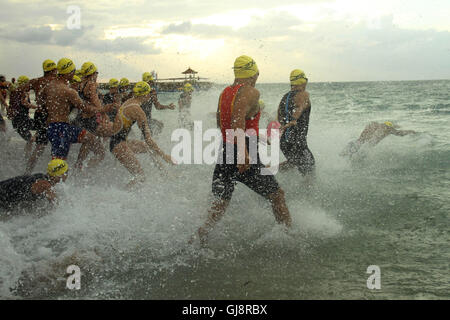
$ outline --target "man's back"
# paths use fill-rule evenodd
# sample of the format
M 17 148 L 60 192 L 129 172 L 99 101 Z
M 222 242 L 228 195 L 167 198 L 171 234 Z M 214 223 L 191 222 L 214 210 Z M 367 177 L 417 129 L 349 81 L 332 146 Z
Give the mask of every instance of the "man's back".
M 0 206 L 6 208 L 10 208 L 17 205 L 21 202 L 26 201 L 31 201 L 35 200 L 40 197 L 32 193 L 31 189 L 34 183 L 39 180 L 46 180 L 46 176 L 43 174 L 35 174 L 33 175 L 27 175 L 15 177 L 4 181 L 0 181 Z
M 52 81 L 45 87 L 42 95 L 42 99 L 45 99 L 46 103 L 45 102 L 48 113 L 48 123 L 57 122 L 64 122 L 68 123 L 69 121 L 68 117 L 70 112 L 71 100 L 74 94 L 78 95 L 75 91 L 63 83 L 59 81 Z

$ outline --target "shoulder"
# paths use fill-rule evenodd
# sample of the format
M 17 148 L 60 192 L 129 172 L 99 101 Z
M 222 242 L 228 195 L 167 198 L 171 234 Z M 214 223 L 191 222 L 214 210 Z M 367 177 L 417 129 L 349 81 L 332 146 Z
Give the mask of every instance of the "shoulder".
M 251 99 L 259 99 L 260 94 L 258 90 L 257 89 L 253 87 L 248 85 L 243 85 L 239 90 L 239 95 L 240 93 L 241 97 L 245 97 L 244 96 Z
M 306 91 L 299 91 L 301 92 L 297 92 L 296 97 L 298 99 L 306 100 L 309 99 L 309 93 Z
M 48 180 L 43 179 L 39 179 L 33 184 L 31 189 L 32 193 L 37 194 L 41 194 L 50 189 L 51 189 L 52 186 Z
M 130 103 L 128 104 L 124 104 L 123 109 L 125 113 L 125 110 L 127 114 L 138 114 L 142 112 L 143 114 L 143 110 L 142 108 L 139 104 L 135 103 Z

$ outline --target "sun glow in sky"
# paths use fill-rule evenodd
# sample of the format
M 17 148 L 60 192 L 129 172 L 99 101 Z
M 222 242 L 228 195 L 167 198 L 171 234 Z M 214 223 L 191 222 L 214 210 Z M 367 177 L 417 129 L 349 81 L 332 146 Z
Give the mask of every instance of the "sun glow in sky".
M 189 66 L 199 71 L 200 75 L 222 83 L 233 77 L 231 67 L 236 56 L 243 54 L 253 56 L 261 71 L 260 82 L 286 82 L 290 70 L 297 68 L 304 69 L 312 81 L 394 80 L 450 78 L 450 2 L 441 0 L 425 3 L 419 0 L 381 0 L 377 1 L 345 0 L 296 0 L 238 1 L 214 2 L 203 0 L 135 0 L 131 1 L 119 0 L 113 3 L 106 1 L 42 1 L 4 0 L 0 17 L 0 37 L 2 41 L 0 72 L 9 75 L 26 74 L 30 76 L 39 75 L 41 62 L 48 58 L 56 60 L 69 55 L 78 65 L 87 60 L 96 62 L 101 70 L 100 78 L 120 77 L 137 78 L 145 71 L 156 70 L 160 77 L 176 77 Z M 81 12 L 81 29 L 68 30 L 66 26 L 68 5 L 80 6 Z

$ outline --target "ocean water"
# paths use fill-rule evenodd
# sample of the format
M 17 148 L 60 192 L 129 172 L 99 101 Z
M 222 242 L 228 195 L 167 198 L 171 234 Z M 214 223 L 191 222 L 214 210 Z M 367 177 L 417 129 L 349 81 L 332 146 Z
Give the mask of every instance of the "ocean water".
M 317 164 L 315 185 L 310 189 L 306 188 L 304 179 L 293 169 L 278 173 L 276 177 L 286 194 L 286 199 L 294 224 L 287 234 L 275 221 L 269 203 L 242 185 L 238 185 L 226 215 L 211 233 L 208 248 L 187 245 L 189 238 L 205 220 L 210 201 L 213 165 L 181 165 L 169 168 L 170 175 L 160 173 L 147 155 L 138 155 L 148 179 L 139 191 L 132 193 L 124 189 L 131 176 L 108 152 L 102 165 L 96 169 L 88 168 L 77 176 L 72 171 L 66 184 L 56 187 L 61 204 L 50 209 L 44 201 L 29 209 L 22 209 L 0 214 L 0 298 L 8 299 L 450 299 L 449 249 L 450 177 L 450 81 L 407 82 L 313 83 L 308 86 L 312 103 L 312 109 L 308 142 Z M 367 148 L 351 160 L 340 157 L 339 153 L 351 139 L 356 139 L 369 122 L 387 120 L 419 133 L 402 137 L 390 136 L 373 148 Z M 24 172 L 23 142 L 8 123 L 8 134 L 0 140 L 0 181 Z M 219 95 L 224 86 L 218 85 L 209 91 L 193 93 L 192 119 L 202 121 L 204 130 L 215 127 L 215 112 Z M 289 90 L 288 84 L 257 84 L 269 115 L 261 120 L 261 127 L 265 127 L 274 115 L 282 95 Z M 155 140 L 168 154 L 175 143 L 169 138 L 177 125 L 177 111 L 154 111 L 154 117 L 165 122 L 164 130 Z M 66 289 L 69 265 L 77 265 L 81 270 L 81 290 Z M 380 267 L 380 289 L 369 290 L 367 268 L 373 265 Z M 50 157 L 49 146 L 34 171 L 43 172 Z M 159 93 L 161 103 L 176 102 L 177 93 Z M 75 145 L 71 150 L 69 165 L 74 164 L 79 147 Z M 129 138 L 141 138 L 138 130 L 134 128 Z

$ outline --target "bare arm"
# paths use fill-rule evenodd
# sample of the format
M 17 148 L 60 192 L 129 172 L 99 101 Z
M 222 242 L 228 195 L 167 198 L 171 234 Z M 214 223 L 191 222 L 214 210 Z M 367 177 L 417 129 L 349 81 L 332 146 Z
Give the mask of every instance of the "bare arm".
M 390 131 L 391 134 L 398 136 L 404 136 L 410 134 L 415 134 L 416 132 L 412 130 L 397 130 L 393 128 Z
M 114 102 L 109 104 L 104 105 L 104 112 L 108 113 L 112 111 L 112 110 L 116 110 L 120 107 L 122 99 L 122 94 L 120 93 L 118 93 L 113 96 Z
M 244 86 L 239 91 L 236 100 L 231 118 L 231 124 L 232 128 L 236 133 L 238 129 L 245 133 L 245 121 L 252 106 L 257 105 L 259 100 L 260 95 L 258 91 L 253 88 Z M 249 163 L 250 161 L 248 153 L 247 148 L 244 148 L 245 156 L 245 164 L 238 164 L 237 167 L 241 173 L 245 171 L 249 168 Z M 235 135 L 235 143 L 237 143 L 237 138 Z
M 133 107 L 129 107 L 132 118 L 136 119 L 138 125 L 142 132 L 144 136 L 145 141 L 149 147 L 165 160 L 165 161 L 169 163 L 174 164 L 170 156 L 166 155 L 158 146 L 155 141 L 151 137 L 151 135 L 149 127 L 146 116 L 144 112 L 140 107 L 135 106 Z
M 8 105 L 5 98 L 4 98 L 2 94 L 0 94 L 0 101 L 1 105 L 6 106 L 4 107 L 8 108 Z
M 28 93 L 26 93 L 22 91 L 21 102 L 21 104 L 27 108 L 32 109 L 37 109 L 37 106 L 33 104 L 30 103 Z
M 160 110 L 169 109 L 173 110 L 175 109 L 175 105 L 172 103 L 171 103 L 168 105 L 162 105 L 158 100 L 157 96 L 156 91 L 153 91 L 152 94 L 153 103 L 154 103 L 156 109 Z
M 78 94 L 74 89 L 68 88 L 67 89 L 67 94 L 68 100 L 72 105 L 74 107 L 82 111 L 87 112 L 97 112 L 97 109 L 91 105 L 87 105 L 83 102 Z
M 44 195 L 50 203 L 54 204 L 57 200 L 56 193 L 52 190 L 52 186 L 48 181 L 44 180 L 38 180 L 32 185 L 31 192 L 36 195 Z
M 88 95 L 90 98 L 90 103 L 98 109 L 102 109 L 103 106 L 102 103 L 99 98 L 97 92 L 97 84 L 95 83 L 89 83 L 88 86 Z
M 281 132 L 288 128 L 296 125 L 297 124 L 297 120 L 301 117 L 302 113 L 309 107 L 309 94 L 306 92 L 302 92 L 304 93 L 298 94 L 296 95 L 295 102 L 296 107 L 294 112 L 292 116 L 293 119 L 280 128 Z

